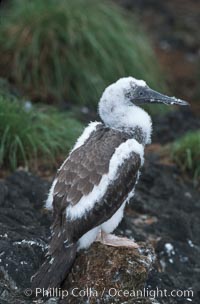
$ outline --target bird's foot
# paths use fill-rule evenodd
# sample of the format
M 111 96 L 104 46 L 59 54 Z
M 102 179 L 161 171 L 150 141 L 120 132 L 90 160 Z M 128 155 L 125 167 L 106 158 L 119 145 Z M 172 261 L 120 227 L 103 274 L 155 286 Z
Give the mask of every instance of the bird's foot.
M 139 245 L 132 240 L 129 239 L 125 237 L 119 237 L 112 234 L 108 234 L 102 231 L 100 231 L 96 239 L 96 241 L 101 243 L 105 245 L 116 247 L 124 247 L 135 248 L 139 248 Z

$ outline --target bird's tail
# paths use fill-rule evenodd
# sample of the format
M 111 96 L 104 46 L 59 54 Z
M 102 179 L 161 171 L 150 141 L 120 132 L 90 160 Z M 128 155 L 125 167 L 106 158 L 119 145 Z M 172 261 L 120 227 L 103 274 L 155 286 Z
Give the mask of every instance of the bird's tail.
M 31 287 L 33 291 L 37 288 L 42 288 L 45 290 L 49 289 L 47 288 L 52 288 L 59 287 L 67 275 L 75 259 L 76 255 L 77 246 L 75 242 L 71 244 L 66 247 L 63 243 L 62 246 L 57 247 L 57 249 L 51 254 L 47 255 L 47 258 L 38 271 L 31 279 L 32 286 Z

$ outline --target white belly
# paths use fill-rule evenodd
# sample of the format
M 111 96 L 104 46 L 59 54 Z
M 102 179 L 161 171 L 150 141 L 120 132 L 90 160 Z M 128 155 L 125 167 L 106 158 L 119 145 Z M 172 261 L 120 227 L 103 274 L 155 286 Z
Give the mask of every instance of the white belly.
M 124 202 L 114 215 L 108 220 L 101 225 L 92 229 L 85 234 L 79 239 L 79 243 L 78 250 L 80 249 L 87 248 L 94 242 L 100 230 L 102 230 L 107 233 L 110 233 L 114 231 L 117 227 L 121 221 L 123 217 L 124 210 L 126 202 Z
M 95 240 L 100 230 L 100 226 L 96 227 L 92 229 L 86 233 L 79 239 L 78 246 L 77 250 L 84 249 L 88 248 Z
M 117 227 L 121 221 L 123 217 L 124 210 L 126 202 L 124 202 L 114 215 L 108 220 L 101 225 L 101 228 L 104 232 L 109 233 L 113 232 Z
M 121 221 L 123 217 L 124 211 L 125 206 L 128 201 L 134 196 L 134 188 L 133 188 L 128 195 L 126 199 L 121 206 L 114 214 L 111 218 L 99 226 L 96 227 L 92 229 L 82 236 L 79 240 L 78 250 L 82 249 L 87 248 L 94 242 L 100 230 L 102 230 L 107 233 L 112 233 L 117 227 Z M 138 179 L 140 174 L 138 172 L 138 174 L 137 181 Z

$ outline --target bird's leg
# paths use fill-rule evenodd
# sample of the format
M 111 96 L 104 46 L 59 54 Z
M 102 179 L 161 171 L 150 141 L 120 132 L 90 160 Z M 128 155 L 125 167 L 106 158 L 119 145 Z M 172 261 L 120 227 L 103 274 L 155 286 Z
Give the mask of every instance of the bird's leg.
M 99 234 L 97 236 L 96 241 L 101 243 L 105 245 L 116 247 L 124 247 L 135 248 L 139 248 L 139 245 L 132 240 L 129 239 L 125 237 L 119 237 L 112 234 L 105 233 L 104 231 L 100 230 Z

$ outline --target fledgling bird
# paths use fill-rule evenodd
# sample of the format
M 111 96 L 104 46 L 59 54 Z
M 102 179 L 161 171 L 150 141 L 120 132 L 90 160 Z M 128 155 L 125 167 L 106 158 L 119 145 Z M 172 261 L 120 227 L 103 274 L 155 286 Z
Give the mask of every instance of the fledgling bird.
M 99 102 L 99 112 L 102 122 L 91 122 L 85 129 L 67 158 L 59 169 L 51 187 L 45 207 L 53 211 L 54 220 L 51 231 L 51 239 L 48 252 L 44 263 L 39 270 L 32 278 L 32 288 L 38 287 L 47 289 L 59 286 L 63 281 L 68 273 L 74 261 L 77 250 L 88 247 L 96 240 L 111 246 L 122 246 L 137 247 L 136 243 L 126 238 L 120 238 L 110 234 L 117 227 L 123 216 L 125 205 L 134 194 L 134 189 L 139 177 L 139 170 L 143 163 L 144 146 L 151 141 L 152 124 L 150 116 L 138 106 L 145 103 L 151 104 L 155 103 L 189 105 L 186 101 L 163 95 L 149 88 L 143 80 L 136 80 L 133 76 L 120 79 L 106 88 Z

